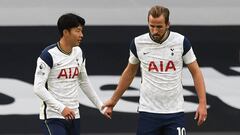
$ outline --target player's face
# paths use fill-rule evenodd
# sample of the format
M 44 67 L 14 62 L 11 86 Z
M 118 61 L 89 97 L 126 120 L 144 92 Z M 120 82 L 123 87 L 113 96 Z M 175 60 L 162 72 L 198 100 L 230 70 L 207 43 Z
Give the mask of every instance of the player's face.
M 70 43 L 74 46 L 78 46 L 81 42 L 83 38 L 83 30 L 82 26 L 77 26 L 79 27 L 71 28 L 69 31 L 68 38 Z
M 158 42 L 162 42 L 161 41 L 165 33 L 168 29 L 169 27 L 169 23 L 166 24 L 165 21 L 165 17 L 162 15 L 156 18 L 152 17 L 152 15 L 150 15 L 148 19 L 148 25 L 150 33 L 154 41 Z

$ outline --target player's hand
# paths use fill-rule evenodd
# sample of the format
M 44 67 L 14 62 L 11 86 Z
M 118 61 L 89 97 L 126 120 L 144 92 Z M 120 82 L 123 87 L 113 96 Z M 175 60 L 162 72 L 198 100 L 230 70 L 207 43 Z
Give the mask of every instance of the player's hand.
M 110 100 L 105 101 L 102 107 L 102 108 L 106 108 L 106 109 L 104 112 L 105 117 L 107 115 L 108 118 L 111 118 L 112 116 L 113 106 L 114 108 L 115 104 L 113 100 L 109 99 Z
M 106 118 L 111 119 L 112 115 L 112 112 L 113 108 L 111 107 L 104 107 L 102 106 L 101 112 Z
M 75 119 L 75 112 L 71 109 L 67 107 L 65 107 L 61 114 L 63 115 L 66 120 L 71 120 Z
M 207 119 L 207 109 L 206 104 L 199 104 L 199 105 L 195 114 L 195 115 L 194 119 L 198 121 L 197 122 L 198 126 L 202 125 Z

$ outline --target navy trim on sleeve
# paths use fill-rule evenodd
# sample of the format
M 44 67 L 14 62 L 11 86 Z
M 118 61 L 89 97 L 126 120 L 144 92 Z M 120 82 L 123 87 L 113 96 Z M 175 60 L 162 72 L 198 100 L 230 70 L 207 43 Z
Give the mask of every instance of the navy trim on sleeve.
M 138 58 L 136 47 L 134 40 L 135 39 L 133 39 L 130 45 L 130 49 L 129 47 L 130 50 L 135 56 L 136 57 Z
M 40 56 L 40 57 L 51 69 L 53 66 L 53 60 L 51 54 L 47 51 L 50 49 L 56 46 L 56 44 L 54 44 L 49 46 L 43 50 L 41 55 Z
M 183 49 L 183 55 L 181 56 L 184 56 L 191 48 L 191 44 L 189 40 L 185 37 L 184 36 L 183 47 L 184 51 Z

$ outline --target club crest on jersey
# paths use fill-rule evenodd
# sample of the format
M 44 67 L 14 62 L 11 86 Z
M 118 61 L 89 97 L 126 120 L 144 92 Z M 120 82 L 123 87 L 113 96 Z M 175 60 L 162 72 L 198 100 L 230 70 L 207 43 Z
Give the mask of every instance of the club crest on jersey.
M 61 69 L 61 70 L 57 78 L 60 79 L 62 78 L 67 79 L 72 79 L 76 77 L 78 77 L 79 73 L 79 69 L 77 67 L 73 68 Z
M 151 71 L 158 72 L 167 72 L 172 70 L 173 71 L 177 70 L 176 69 L 176 68 L 173 61 L 169 60 L 171 61 L 169 61 L 166 63 L 163 62 L 165 61 L 161 61 L 160 60 L 159 65 L 154 62 L 155 61 L 150 61 L 148 65 L 148 71 L 151 72 Z
M 169 49 L 171 50 L 171 54 L 173 57 L 174 53 L 174 48 Z

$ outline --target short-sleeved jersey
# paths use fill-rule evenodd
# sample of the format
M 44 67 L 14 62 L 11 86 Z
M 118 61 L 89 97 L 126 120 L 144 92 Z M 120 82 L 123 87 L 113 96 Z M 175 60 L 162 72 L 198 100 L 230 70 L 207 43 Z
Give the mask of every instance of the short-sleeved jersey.
M 140 63 L 142 78 L 141 86 L 140 88 L 139 111 L 155 113 L 173 113 L 180 112 L 184 111 L 183 106 L 184 102 L 182 90 L 182 74 L 183 62 L 186 64 L 190 64 L 196 60 L 195 56 L 189 41 L 187 38 L 180 34 L 175 32 L 170 32 L 169 35 L 165 41 L 161 43 L 157 43 L 153 41 L 148 33 L 139 36 L 135 38 L 132 42 L 130 46 L 130 52 L 129 63 L 134 64 Z
M 64 108 L 66 106 L 74 110 L 76 115 L 75 114 L 75 119 L 80 117 L 78 108 L 79 106 L 79 77 L 80 72 L 85 72 L 85 66 L 83 56 L 80 47 L 73 47 L 71 54 L 67 55 L 60 51 L 57 43 L 44 49 L 41 54 L 37 61 L 37 64 L 35 76 L 35 80 L 34 82 L 36 86 L 42 83 L 46 83 L 45 89 L 49 92 L 48 96 L 53 97 L 48 99 L 53 101 L 52 105 L 47 105 L 44 101 L 42 104 L 40 110 L 40 119 L 59 118 L 63 118 L 61 112 Z M 48 98 L 46 95 L 46 101 Z

